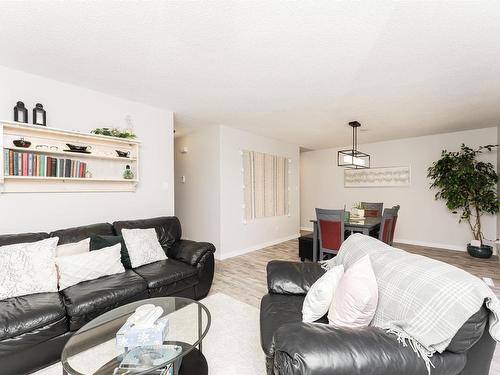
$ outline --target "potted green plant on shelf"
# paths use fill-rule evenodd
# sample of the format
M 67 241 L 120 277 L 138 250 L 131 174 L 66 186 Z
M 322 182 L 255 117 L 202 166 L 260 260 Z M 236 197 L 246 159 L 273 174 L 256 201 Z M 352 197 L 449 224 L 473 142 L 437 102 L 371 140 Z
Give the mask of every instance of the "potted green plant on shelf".
M 128 139 L 132 139 L 136 138 L 136 135 L 129 129 L 121 130 L 118 128 L 96 128 L 91 131 L 91 133 L 99 135 L 111 136 L 115 137 Z
M 482 161 L 477 158 L 485 152 L 490 152 L 499 145 L 488 145 L 473 149 L 462 144 L 460 150 L 455 152 L 443 150 L 440 159 L 435 162 L 428 169 L 428 177 L 432 180 L 431 187 L 438 190 L 435 195 L 436 200 L 444 200 L 448 209 L 454 214 L 460 215 L 459 222 L 466 221 L 472 232 L 474 239 L 466 248 L 471 256 L 482 258 L 489 258 L 492 254 L 492 247 L 484 243 L 484 237 L 482 232 L 481 219 L 482 215 L 487 214 L 493 215 L 499 212 L 500 207 L 496 187 L 498 176 L 492 163 Z

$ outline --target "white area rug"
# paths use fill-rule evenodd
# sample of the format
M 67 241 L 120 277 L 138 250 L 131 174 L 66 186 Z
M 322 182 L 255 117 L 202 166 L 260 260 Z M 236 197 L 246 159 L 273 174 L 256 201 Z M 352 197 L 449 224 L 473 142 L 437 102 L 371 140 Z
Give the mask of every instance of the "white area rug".
M 260 345 L 259 311 L 254 307 L 221 293 L 217 293 L 206 298 L 201 301 L 209 310 L 211 315 L 211 327 L 203 342 L 203 352 L 207 360 L 210 375 L 265 375 L 265 358 Z M 105 359 L 99 360 L 99 353 L 116 350 L 113 342 L 103 344 L 102 348 L 91 353 L 89 364 L 89 372 L 98 363 L 105 363 Z M 62 375 L 62 365 L 58 363 L 34 373 L 38 375 Z

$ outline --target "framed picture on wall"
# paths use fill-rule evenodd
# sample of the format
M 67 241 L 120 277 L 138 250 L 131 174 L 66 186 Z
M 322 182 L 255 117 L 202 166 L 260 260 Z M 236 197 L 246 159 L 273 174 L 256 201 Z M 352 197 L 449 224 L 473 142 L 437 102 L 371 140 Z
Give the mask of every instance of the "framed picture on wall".
M 410 185 L 411 177 L 411 171 L 409 166 L 402 166 L 400 167 L 387 167 L 364 169 L 348 169 L 344 170 L 344 187 L 348 188 L 369 187 L 405 187 Z

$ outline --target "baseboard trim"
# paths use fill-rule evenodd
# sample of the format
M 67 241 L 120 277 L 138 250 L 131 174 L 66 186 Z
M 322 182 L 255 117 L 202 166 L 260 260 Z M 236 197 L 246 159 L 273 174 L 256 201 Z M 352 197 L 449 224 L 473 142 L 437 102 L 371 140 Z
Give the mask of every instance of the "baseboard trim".
M 395 243 L 399 243 L 419 246 L 437 248 L 458 251 L 466 251 L 466 245 L 461 246 L 457 245 L 446 244 L 429 242 L 424 241 L 412 240 L 395 238 L 394 241 Z
M 430 247 L 458 251 L 466 251 L 466 245 L 461 246 L 459 245 L 455 245 L 439 243 L 429 242 L 425 241 L 413 240 L 397 238 L 398 239 L 394 239 L 394 243 L 401 243 L 406 244 L 426 247 Z M 312 227 L 300 227 L 300 230 L 307 231 L 313 231 Z
M 224 251 L 218 259 L 222 260 L 226 259 L 245 254 L 246 253 L 262 249 L 263 248 L 279 244 L 280 243 L 299 238 L 301 233 L 297 233 L 289 236 L 270 241 L 245 248 L 232 251 L 228 253 L 224 254 Z

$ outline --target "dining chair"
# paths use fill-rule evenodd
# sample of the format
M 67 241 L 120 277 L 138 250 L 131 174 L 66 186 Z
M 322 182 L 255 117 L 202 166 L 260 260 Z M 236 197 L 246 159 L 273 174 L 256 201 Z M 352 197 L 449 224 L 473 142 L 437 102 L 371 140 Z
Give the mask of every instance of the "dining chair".
M 383 203 L 373 202 L 361 202 L 361 207 L 364 209 L 365 213 L 365 217 L 378 217 L 382 216 L 383 207 Z
M 400 207 L 401 206 L 397 205 L 392 207 L 393 212 L 392 231 L 391 229 L 390 240 L 390 245 L 392 246 L 394 238 L 396 226 L 396 223 L 398 218 L 398 214 Z
M 335 255 L 339 252 L 340 247 L 344 240 L 344 210 L 333 210 L 316 208 L 316 213 L 318 229 L 319 242 L 320 256 L 319 260 L 323 260 L 325 254 L 330 254 Z
M 383 212 L 380 229 L 379 234 L 379 240 L 391 246 L 391 236 L 393 235 L 393 231 L 394 225 L 393 227 L 394 217 L 394 208 L 389 208 L 391 209 L 386 208 Z

